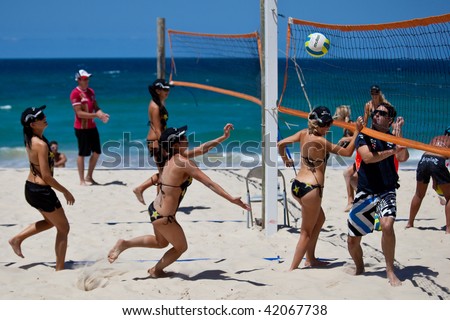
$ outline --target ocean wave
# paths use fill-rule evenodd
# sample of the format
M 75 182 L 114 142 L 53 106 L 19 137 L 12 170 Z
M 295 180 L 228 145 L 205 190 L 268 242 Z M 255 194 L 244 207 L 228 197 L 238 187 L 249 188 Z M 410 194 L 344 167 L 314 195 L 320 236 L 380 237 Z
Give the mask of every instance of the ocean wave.
M 1 107 L 0 105 L 0 110 L 11 110 L 12 108 L 12 106 L 10 105 L 2 105 Z
M 211 152 L 193 159 L 201 169 L 207 169 L 232 168 L 241 169 L 253 168 L 262 164 L 262 156 L 258 153 L 243 153 L 237 150 L 232 152 Z M 148 153 L 141 150 L 129 150 L 127 155 L 120 149 L 115 152 L 105 152 L 101 154 L 97 164 L 97 168 L 110 169 L 156 169 L 153 159 L 149 159 Z M 25 168 L 29 166 L 27 155 L 24 147 L 0 147 L 0 168 Z M 327 167 L 335 169 L 345 169 L 354 162 L 354 157 L 342 157 L 332 154 L 328 160 Z M 410 156 L 408 161 L 400 164 L 400 170 L 415 170 L 423 152 L 419 150 L 409 150 Z M 63 150 L 68 160 L 65 167 L 72 168 L 77 168 L 76 162 L 78 154 L 76 150 Z M 301 158 L 299 153 L 293 153 L 292 156 L 297 169 Z M 284 168 L 284 164 L 280 156 L 277 155 L 276 163 L 279 168 Z

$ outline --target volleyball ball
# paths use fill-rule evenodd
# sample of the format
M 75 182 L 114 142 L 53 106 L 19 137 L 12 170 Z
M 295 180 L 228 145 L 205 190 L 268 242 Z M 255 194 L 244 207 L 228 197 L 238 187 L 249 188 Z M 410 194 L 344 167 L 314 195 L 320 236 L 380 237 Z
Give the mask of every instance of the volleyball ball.
M 314 57 L 321 57 L 325 55 L 328 51 L 330 47 L 330 41 L 323 34 L 319 33 L 312 33 L 307 37 L 307 41 L 305 42 L 305 46 L 306 52 L 310 55 Z

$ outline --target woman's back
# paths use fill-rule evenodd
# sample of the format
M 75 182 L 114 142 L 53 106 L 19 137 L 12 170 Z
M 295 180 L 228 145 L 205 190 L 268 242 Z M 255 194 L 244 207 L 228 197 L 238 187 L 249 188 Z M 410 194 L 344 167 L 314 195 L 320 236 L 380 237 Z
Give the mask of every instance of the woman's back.
M 301 164 L 300 169 L 297 175 L 297 179 L 309 183 L 315 183 L 323 184 L 326 165 L 329 154 L 326 151 L 325 138 L 309 133 L 305 128 L 300 136 L 301 154 Z

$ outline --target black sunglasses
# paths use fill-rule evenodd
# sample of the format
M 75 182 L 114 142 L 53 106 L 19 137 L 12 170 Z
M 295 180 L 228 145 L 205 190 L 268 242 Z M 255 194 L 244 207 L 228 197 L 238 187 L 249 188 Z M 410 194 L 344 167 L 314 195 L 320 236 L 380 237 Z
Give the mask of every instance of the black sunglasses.
M 333 120 L 326 122 L 321 121 L 321 119 L 317 119 L 318 121 L 318 126 L 322 128 L 325 127 L 330 127 L 332 125 L 333 121 Z
M 378 114 L 383 117 L 386 117 L 390 114 L 386 111 L 380 110 L 377 110 L 373 111 L 371 115 L 372 115 L 372 119 L 376 114 Z

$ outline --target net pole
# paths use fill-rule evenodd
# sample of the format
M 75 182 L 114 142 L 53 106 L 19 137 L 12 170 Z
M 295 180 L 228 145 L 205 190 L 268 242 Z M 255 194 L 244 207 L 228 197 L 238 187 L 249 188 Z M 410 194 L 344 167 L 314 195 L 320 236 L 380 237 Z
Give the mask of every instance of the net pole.
M 262 75 L 262 104 L 263 115 L 262 119 L 263 135 L 262 157 L 263 167 L 263 213 L 265 233 L 266 237 L 275 234 L 278 228 L 277 189 L 277 182 L 278 172 L 277 163 L 278 153 L 277 149 L 278 125 L 277 100 L 278 94 L 278 78 L 277 53 L 278 49 L 277 30 L 277 0 L 261 0 L 261 21 L 263 52 Z
M 161 79 L 165 79 L 165 63 L 166 65 L 165 58 L 165 19 L 163 18 L 158 17 L 157 20 L 157 78 Z

